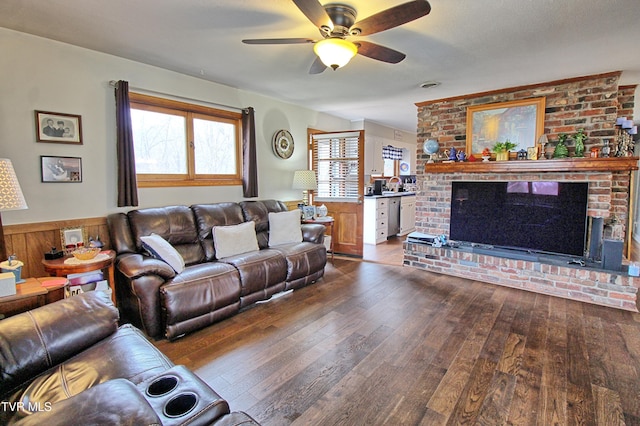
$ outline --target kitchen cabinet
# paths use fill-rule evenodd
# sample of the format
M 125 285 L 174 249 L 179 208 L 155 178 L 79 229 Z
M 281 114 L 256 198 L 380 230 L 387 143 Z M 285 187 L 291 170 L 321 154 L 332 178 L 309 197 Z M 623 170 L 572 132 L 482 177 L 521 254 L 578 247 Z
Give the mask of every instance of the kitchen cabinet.
M 416 201 L 416 196 L 402 196 L 400 204 L 400 230 L 398 235 L 405 235 L 415 230 Z
M 383 142 L 380 138 L 370 137 L 365 144 L 365 175 L 382 175 L 384 171 L 384 161 L 382 157 L 382 152 Z
M 396 195 L 365 197 L 364 204 L 364 229 L 363 242 L 366 244 L 378 244 L 386 241 L 388 237 L 396 235 L 405 235 L 415 230 L 416 197 L 413 192 L 411 195 Z
M 387 240 L 388 234 L 388 207 L 389 199 L 382 197 L 377 197 L 373 198 L 365 198 L 364 203 L 364 229 L 363 242 L 366 244 L 378 244 Z

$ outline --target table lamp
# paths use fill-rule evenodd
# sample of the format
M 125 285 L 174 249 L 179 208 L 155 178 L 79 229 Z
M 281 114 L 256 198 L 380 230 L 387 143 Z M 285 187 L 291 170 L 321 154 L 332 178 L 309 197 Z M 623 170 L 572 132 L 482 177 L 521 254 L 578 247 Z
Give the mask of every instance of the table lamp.
M 317 190 L 317 184 L 316 175 L 313 170 L 298 170 L 300 171 L 295 171 L 294 176 L 292 188 L 295 189 L 303 189 L 303 203 L 307 206 L 309 202 L 309 198 L 308 193 L 311 190 Z
M 4 158 L 0 158 L 0 260 L 4 260 L 8 259 L 2 223 L 1 216 L 1 211 L 19 210 L 28 208 L 15 173 L 11 160 Z

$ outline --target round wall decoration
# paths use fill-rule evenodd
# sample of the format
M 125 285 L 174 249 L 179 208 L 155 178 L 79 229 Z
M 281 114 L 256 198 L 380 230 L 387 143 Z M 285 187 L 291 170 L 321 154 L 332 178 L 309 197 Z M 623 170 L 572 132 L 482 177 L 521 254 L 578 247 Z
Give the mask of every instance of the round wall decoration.
M 293 153 L 294 149 L 294 141 L 292 136 L 290 132 L 286 130 L 279 130 L 274 134 L 272 144 L 274 152 L 277 156 L 283 159 L 289 159 Z

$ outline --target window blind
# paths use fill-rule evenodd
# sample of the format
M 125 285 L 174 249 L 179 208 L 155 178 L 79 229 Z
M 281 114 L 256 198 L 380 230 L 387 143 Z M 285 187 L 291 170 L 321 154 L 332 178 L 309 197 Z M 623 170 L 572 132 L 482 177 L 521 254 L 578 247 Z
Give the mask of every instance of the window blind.
M 358 184 L 359 180 L 359 132 L 348 132 L 344 133 L 326 134 L 313 135 L 313 169 L 317 171 L 318 189 L 316 193 L 318 197 L 337 198 L 358 198 L 359 194 Z

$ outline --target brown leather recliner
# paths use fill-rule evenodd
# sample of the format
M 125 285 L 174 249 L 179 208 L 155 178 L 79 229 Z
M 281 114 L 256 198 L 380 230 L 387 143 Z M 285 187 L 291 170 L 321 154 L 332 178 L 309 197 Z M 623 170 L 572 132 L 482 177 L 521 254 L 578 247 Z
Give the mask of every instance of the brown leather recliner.
M 149 342 L 140 331 L 128 324 L 118 328 L 118 313 L 107 294 L 95 291 L 71 297 L 0 321 L 0 424 L 37 425 L 97 424 L 104 425 L 198 424 L 203 425 L 258 424 L 242 412 L 230 413 L 228 403 L 200 379 L 183 366 L 176 366 Z
M 285 290 L 295 289 L 316 281 L 323 276 L 326 263 L 326 250 L 324 246 L 324 226 L 317 224 L 302 224 L 303 242 L 268 247 L 269 212 L 282 212 L 288 210 L 283 203 L 275 200 L 234 202 L 141 209 L 109 215 L 108 222 L 112 244 L 117 253 L 116 262 L 116 298 L 123 317 L 152 337 L 173 339 L 238 313 L 241 309 Z M 213 226 L 235 225 L 254 220 L 259 250 L 221 259 L 217 258 L 211 230 Z M 150 256 L 143 250 L 140 238 L 153 233 L 160 235 L 180 253 L 186 264 L 185 270 L 178 274 L 166 263 Z

